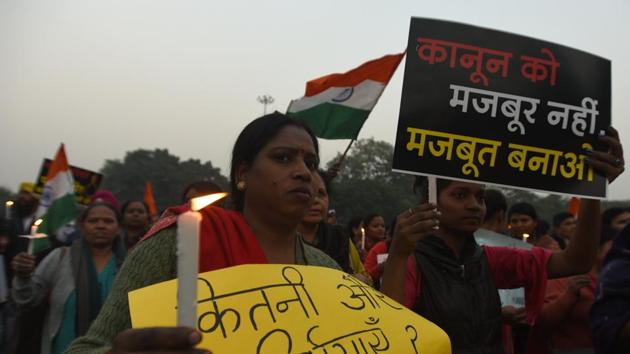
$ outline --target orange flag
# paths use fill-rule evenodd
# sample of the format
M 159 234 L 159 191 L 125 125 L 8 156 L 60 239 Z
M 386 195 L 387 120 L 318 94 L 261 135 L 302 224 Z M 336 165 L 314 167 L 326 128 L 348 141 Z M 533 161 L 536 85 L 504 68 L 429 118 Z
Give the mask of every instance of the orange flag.
M 580 203 L 580 199 L 576 197 L 572 197 L 569 201 L 568 208 L 568 212 L 574 216 L 576 218 L 579 210 Z
M 146 181 L 145 185 L 144 200 L 144 201 L 147 205 L 149 210 L 148 211 L 152 219 L 154 219 L 157 215 L 157 211 L 154 198 L 153 199 L 152 185 L 150 181 Z

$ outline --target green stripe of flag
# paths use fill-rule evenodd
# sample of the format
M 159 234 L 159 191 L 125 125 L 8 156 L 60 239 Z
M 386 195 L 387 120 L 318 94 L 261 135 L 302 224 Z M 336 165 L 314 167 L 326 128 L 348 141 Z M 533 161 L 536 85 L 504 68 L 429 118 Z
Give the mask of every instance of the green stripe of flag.
M 287 115 L 293 118 L 304 121 L 313 131 L 317 137 L 328 139 L 356 139 L 362 126 L 370 113 L 369 111 L 363 110 L 326 102 L 308 109 L 297 112 L 288 112 Z
M 61 197 L 54 200 L 42 218 L 43 220 L 36 231 L 39 233 L 44 233 L 50 235 L 66 224 L 74 219 L 78 212 L 73 193 L 68 193 Z
M 40 238 L 36 238 L 31 240 L 30 242 L 34 242 L 33 243 L 32 249 L 33 255 L 36 255 L 47 249 L 51 247 L 51 242 L 49 241 L 49 237 L 44 237 Z

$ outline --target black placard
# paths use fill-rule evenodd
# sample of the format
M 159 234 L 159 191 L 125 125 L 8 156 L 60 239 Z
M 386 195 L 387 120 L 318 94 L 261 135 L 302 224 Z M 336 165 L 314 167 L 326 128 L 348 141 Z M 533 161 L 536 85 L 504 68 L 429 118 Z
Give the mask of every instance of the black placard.
M 609 60 L 578 50 L 528 37 L 457 23 L 412 17 L 411 23 L 393 166 L 393 170 L 415 174 L 432 175 L 456 179 L 565 194 L 606 198 L 607 180 L 593 171 L 585 162 L 588 148 L 601 149 L 606 148 L 597 137 L 611 125 L 611 65 Z
M 103 175 L 99 173 L 81 168 L 70 165 L 74 181 L 76 202 L 83 205 L 89 205 L 91 201 L 91 197 L 96 191 L 101 182 Z M 52 160 L 48 159 L 44 159 L 37 180 L 34 192 L 40 195 L 43 193 L 44 186 L 46 182 L 48 173 Z

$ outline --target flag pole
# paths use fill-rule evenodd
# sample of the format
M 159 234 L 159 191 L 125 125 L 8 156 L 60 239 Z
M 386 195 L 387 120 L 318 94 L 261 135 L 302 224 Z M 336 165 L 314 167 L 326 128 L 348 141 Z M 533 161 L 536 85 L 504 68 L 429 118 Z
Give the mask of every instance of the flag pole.
M 352 139 L 348 145 L 344 152 L 337 163 L 338 167 L 340 168 L 349 150 L 353 143 L 354 143 L 355 139 Z
M 356 139 L 352 139 L 346 148 L 344 152 L 338 161 L 330 167 L 326 173 L 330 179 L 331 180 L 338 176 L 341 166 L 350 148 L 355 140 Z

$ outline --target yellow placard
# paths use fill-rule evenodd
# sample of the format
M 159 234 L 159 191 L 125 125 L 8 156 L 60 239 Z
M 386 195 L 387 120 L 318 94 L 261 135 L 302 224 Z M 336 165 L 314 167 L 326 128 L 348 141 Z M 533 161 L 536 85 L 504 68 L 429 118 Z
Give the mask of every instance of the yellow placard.
M 447 335 L 437 326 L 348 274 L 321 266 L 277 265 L 243 265 L 200 274 L 198 279 L 198 329 L 204 334 L 200 347 L 211 350 L 215 354 L 342 354 L 346 353 L 439 354 L 451 353 L 450 342 Z M 133 327 L 174 326 L 176 322 L 176 304 L 177 280 L 171 280 L 128 293 Z

